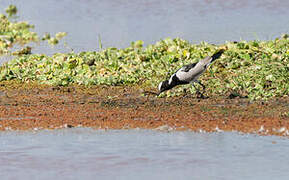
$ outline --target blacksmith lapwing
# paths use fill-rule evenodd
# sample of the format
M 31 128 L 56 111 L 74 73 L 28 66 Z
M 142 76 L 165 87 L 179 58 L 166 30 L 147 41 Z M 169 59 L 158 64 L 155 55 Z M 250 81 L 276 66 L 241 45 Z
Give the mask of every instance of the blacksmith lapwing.
M 202 98 L 203 97 L 204 97 L 202 93 L 200 93 L 198 88 L 196 88 L 194 84 L 195 82 L 199 84 L 205 89 L 205 87 L 198 79 L 200 75 L 204 72 L 211 63 L 220 57 L 225 50 L 226 48 L 219 49 L 216 53 L 211 56 L 208 56 L 196 63 L 189 64 L 184 66 L 179 69 L 167 80 L 161 82 L 158 87 L 159 91 L 158 95 L 163 92 L 173 88 L 174 87 L 178 85 L 188 84 L 191 83 L 193 87 L 197 90 L 197 94 L 200 94 Z

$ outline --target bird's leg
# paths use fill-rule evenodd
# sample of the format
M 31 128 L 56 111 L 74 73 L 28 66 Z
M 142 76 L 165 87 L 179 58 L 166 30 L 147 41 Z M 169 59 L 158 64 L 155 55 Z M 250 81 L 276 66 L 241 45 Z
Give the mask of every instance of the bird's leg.
M 202 86 L 203 90 L 204 92 L 206 88 L 199 80 L 198 80 L 196 82 Z
M 193 85 L 197 91 L 196 94 L 197 92 L 197 97 L 204 99 L 207 97 L 203 95 L 204 94 L 200 92 L 199 89 L 194 86 L 194 83 Z M 205 86 L 199 81 L 195 81 L 203 87 L 203 90 L 205 90 Z
M 187 90 L 185 89 L 183 89 L 183 93 L 184 93 L 186 97 L 187 94 Z
M 194 83 L 193 81 L 192 85 L 196 90 L 197 97 L 199 97 L 199 95 L 202 95 L 199 90 L 194 84 Z
M 197 79 L 198 84 L 200 84 L 201 85 L 203 89 L 203 93 L 205 93 L 205 91 L 206 87 L 199 81 Z M 201 93 L 200 94 L 202 99 L 203 97 L 203 99 L 208 98 Z
M 192 86 L 196 89 L 196 93 L 199 94 L 199 89 L 194 85 L 194 81 L 192 84 Z
M 183 89 L 184 94 L 183 98 L 185 98 L 189 96 L 190 95 L 192 95 L 187 93 L 187 89 Z M 196 89 L 197 89 L 194 85 L 192 82 L 192 86 Z

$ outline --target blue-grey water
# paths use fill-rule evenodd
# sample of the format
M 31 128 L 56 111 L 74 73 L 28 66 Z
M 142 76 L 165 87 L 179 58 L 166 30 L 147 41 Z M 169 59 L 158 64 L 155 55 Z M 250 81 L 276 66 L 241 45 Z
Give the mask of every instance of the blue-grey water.
M 223 43 L 227 41 L 249 40 L 256 39 L 265 40 L 277 38 L 283 33 L 289 33 L 289 1 L 283 0 L 190 0 L 97 0 L 51 0 L 47 1 L 31 0 L 0 0 L 0 11 L 4 12 L 4 8 L 11 4 L 15 4 L 19 11 L 18 15 L 20 20 L 25 20 L 35 25 L 35 31 L 41 34 L 48 32 L 55 33 L 61 31 L 67 32 L 68 36 L 57 46 L 52 49 L 47 46 L 37 46 L 33 52 L 51 54 L 55 52 L 68 52 L 72 49 L 77 52 L 81 51 L 96 50 L 99 48 L 98 38 L 100 35 L 103 47 L 108 47 L 112 46 L 120 48 L 127 47 L 133 41 L 138 40 L 142 40 L 147 44 L 153 43 L 167 37 L 173 38 L 178 37 L 188 40 L 193 43 L 204 41 L 211 43 Z M 69 47 L 62 45 L 66 41 Z
M 89 180 L 100 179 L 118 179 L 122 180 L 137 179 L 143 180 L 152 179 L 164 179 L 173 180 L 178 179 L 227 180 L 256 180 L 289 179 L 289 142 L 287 138 L 269 136 L 265 137 L 253 135 L 241 135 L 237 133 L 204 133 L 182 132 L 164 132 L 148 130 L 112 130 L 106 131 L 81 128 L 48 131 L 28 132 L 0 132 L 0 177 L 4 180 L 8 179 L 35 180 L 42 179 L 46 180 L 81 179 Z

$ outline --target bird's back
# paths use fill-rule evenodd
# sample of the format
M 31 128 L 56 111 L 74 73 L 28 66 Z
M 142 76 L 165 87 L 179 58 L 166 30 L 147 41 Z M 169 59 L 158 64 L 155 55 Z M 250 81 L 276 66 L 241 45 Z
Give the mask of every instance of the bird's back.
M 199 76 L 203 73 L 206 68 L 206 67 L 202 65 L 203 64 L 199 62 L 197 63 L 191 64 L 184 66 L 181 68 L 176 72 L 176 76 L 181 80 L 179 81 L 184 81 L 189 83 L 189 82 L 197 80 Z

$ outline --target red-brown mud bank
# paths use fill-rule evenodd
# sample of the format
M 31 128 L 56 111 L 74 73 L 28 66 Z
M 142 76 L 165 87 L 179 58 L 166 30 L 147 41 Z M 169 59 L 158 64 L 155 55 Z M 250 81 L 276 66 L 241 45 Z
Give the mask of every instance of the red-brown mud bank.
M 142 128 L 168 130 L 173 129 L 178 130 L 211 131 L 238 131 L 248 133 L 258 133 L 268 135 L 289 135 L 289 99 L 287 98 L 273 100 L 266 102 L 251 102 L 247 99 L 234 99 L 220 98 L 198 99 L 194 97 L 161 98 L 141 96 L 141 91 L 135 88 L 113 87 L 95 87 L 87 89 L 79 87 L 53 87 L 34 85 L 12 85 L 2 84 L 0 90 L 0 130 L 20 130 L 43 129 L 52 129 L 70 127 L 86 127 L 116 129 Z

